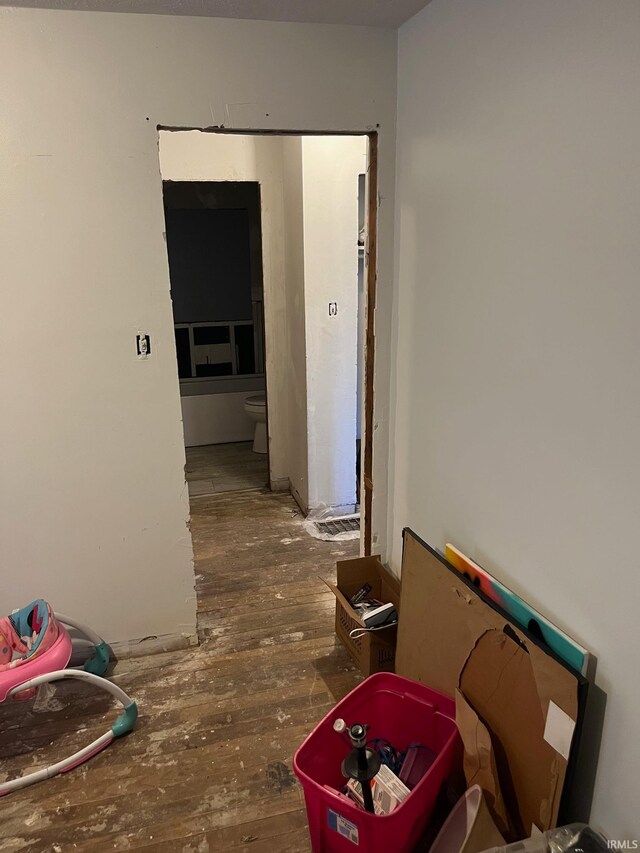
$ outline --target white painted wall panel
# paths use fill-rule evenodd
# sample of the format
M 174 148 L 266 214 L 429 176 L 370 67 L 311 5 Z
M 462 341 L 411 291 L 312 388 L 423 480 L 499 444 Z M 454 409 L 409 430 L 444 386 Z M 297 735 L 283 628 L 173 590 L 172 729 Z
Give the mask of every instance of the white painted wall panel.
M 218 123 L 237 128 L 366 129 L 380 123 L 382 191 L 388 199 L 382 210 L 381 282 L 380 351 L 389 345 L 394 170 L 396 38 L 393 32 L 361 28 L 3 8 L 0 12 L 0 107 L 4 129 L 0 141 L 0 279 L 3 285 L 0 440 L 2 448 L 0 540 L 6 575 L 0 594 L 0 613 L 42 594 L 63 611 L 79 614 L 110 640 L 195 630 L 195 607 L 181 416 L 165 245 L 156 125 L 200 127 Z M 151 334 L 153 355 L 146 363 L 136 360 L 135 335 L 140 330 Z M 382 355 L 378 377 L 380 410 L 384 424 L 389 375 Z M 385 495 L 386 451 L 378 453 L 380 496 Z M 375 525 L 381 531 L 387 507 L 378 503 Z
M 309 500 L 307 369 L 305 319 L 306 314 L 304 276 L 304 255 L 305 251 L 303 209 L 302 165 L 302 141 L 300 137 L 282 138 L 283 162 L 283 197 L 285 240 L 285 266 L 287 349 L 286 363 L 282 365 L 281 372 L 285 375 L 288 395 L 287 416 L 287 451 L 288 477 L 292 492 L 304 511 L 308 510 Z
M 390 533 L 395 567 L 400 566 L 401 527 L 409 524 L 438 548 L 452 540 L 599 656 L 599 685 L 609 694 L 593 817 L 617 839 L 638 838 L 637 804 L 640 781 L 640 679 L 637 661 L 637 603 L 640 598 L 637 531 L 640 512 L 640 349 L 637 320 L 640 310 L 638 223 L 640 219 L 640 5 L 634 0 L 536 0 L 530 3 L 511 0 L 434 0 L 400 31 L 397 210 L 399 226 L 394 428 L 391 443 Z
M 254 440 L 255 424 L 244 411 L 244 399 L 259 392 L 252 392 L 227 393 L 208 395 L 197 395 L 182 397 L 181 404 L 185 443 L 186 447 Z
M 309 456 L 309 507 L 315 510 L 327 507 L 342 507 L 355 504 L 356 467 L 357 351 L 358 329 L 358 175 L 366 170 L 367 140 L 363 137 L 309 137 L 302 140 L 302 158 L 304 225 L 304 273 L 307 362 L 308 450 Z M 329 303 L 337 305 L 337 314 L 329 315 Z

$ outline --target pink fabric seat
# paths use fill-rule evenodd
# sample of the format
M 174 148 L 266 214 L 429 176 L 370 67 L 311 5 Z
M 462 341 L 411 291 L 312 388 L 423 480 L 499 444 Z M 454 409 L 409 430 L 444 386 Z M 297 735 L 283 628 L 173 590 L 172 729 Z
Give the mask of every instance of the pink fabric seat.
M 19 661 L 20 665 L 0 670 L 0 702 L 5 701 L 10 691 L 21 684 L 35 677 L 66 668 L 71 657 L 72 645 L 71 637 L 63 625 L 56 621 L 57 631 L 57 636 L 50 647 L 37 654 Z

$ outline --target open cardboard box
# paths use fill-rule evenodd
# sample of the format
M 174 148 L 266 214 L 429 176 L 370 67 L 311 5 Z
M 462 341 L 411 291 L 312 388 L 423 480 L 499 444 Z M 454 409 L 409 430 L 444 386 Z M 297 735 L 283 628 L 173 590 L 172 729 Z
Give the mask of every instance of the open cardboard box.
M 467 785 L 480 784 L 496 824 L 507 840 L 516 840 L 555 827 L 559 817 L 566 822 L 561 809 L 566 780 L 573 767 L 586 696 L 587 680 L 538 643 L 535 637 L 515 625 L 510 617 L 449 565 L 445 559 L 410 531 L 405 529 L 402 567 L 401 618 L 398 631 L 396 672 L 456 698 L 456 718 L 464 746 L 464 768 Z
M 386 603 L 391 602 L 399 613 L 400 603 L 400 583 L 382 564 L 378 556 L 369 556 L 337 562 L 337 585 L 324 581 L 336 596 L 336 633 L 365 677 L 377 672 L 394 671 L 395 654 L 397 635 L 397 626 L 391 626 L 380 631 L 371 632 L 355 639 L 349 636 L 352 630 L 365 627 L 358 614 L 349 604 L 349 600 L 366 582 L 373 586 L 369 595 Z

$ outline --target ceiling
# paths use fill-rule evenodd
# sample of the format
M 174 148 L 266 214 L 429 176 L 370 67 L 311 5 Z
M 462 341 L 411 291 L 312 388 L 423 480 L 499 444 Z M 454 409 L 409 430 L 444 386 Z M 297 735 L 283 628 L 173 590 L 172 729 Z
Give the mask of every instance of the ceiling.
M 204 16 L 279 21 L 359 25 L 396 28 L 426 6 L 429 0 L 0 0 L 0 6 L 97 11 L 126 12 L 194 16 Z

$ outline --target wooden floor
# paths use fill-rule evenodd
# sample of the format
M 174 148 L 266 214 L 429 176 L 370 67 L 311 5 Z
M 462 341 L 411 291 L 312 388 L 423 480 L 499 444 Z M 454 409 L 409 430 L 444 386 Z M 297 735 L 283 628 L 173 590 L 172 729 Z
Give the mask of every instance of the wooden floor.
M 217 494 L 225 492 L 264 488 L 268 481 L 267 455 L 254 453 L 252 441 L 218 445 L 212 445 L 186 448 L 186 477 L 190 497 Z
M 136 850 L 190 853 L 245 850 L 254 853 L 302 853 L 310 850 L 302 794 L 292 770 L 293 752 L 318 720 L 360 680 L 348 657 L 334 639 L 334 600 L 318 576 L 332 577 L 336 558 L 355 555 L 358 543 L 327 543 L 306 536 L 297 507 L 289 496 L 247 491 L 192 500 L 192 529 L 196 559 L 200 646 L 192 650 L 119 661 L 113 679 L 138 700 L 141 714 L 136 730 L 78 769 L 0 799 L 0 851 L 99 853 Z M 6 779 L 61 758 L 107 729 L 115 715 L 107 695 L 65 683 L 58 688 L 54 699 L 62 708 L 35 712 L 31 703 L 0 704 L 0 772 Z

